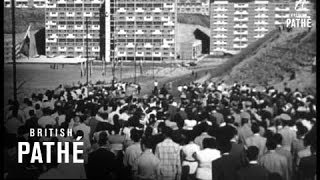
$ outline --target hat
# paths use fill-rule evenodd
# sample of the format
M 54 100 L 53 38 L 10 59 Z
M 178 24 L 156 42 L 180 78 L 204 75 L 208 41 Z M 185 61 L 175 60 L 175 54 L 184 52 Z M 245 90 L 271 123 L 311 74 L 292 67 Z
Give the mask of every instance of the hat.
M 252 106 L 252 102 L 250 101 L 246 101 L 245 104 L 247 106 Z
M 180 97 L 180 98 L 185 99 L 186 99 L 186 95 L 184 94 L 183 93 Z
M 144 95 L 143 98 L 144 99 L 148 99 L 148 95 Z
M 250 117 L 251 117 L 249 113 L 245 111 L 241 112 L 240 115 L 241 119 L 250 119 Z
M 164 95 L 163 94 L 159 94 L 158 98 L 159 97 L 161 99 L 165 98 L 164 97 Z
M 178 130 L 178 127 L 176 122 L 171 122 L 173 121 L 166 120 L 165 123 L 166 126 L 171 128 L 173 130 Z
M 282 113 L 282 114 L 276 117 L 275 119 L 280 119 L 286 121 L 290 121 L 291 119 L 291 118 L 288 114 Z
M 183 129 L 188 130 L 193 130 L 193 127 L 196 126 L 197 122 L 196 120 L 184 120 L 184 125 Z

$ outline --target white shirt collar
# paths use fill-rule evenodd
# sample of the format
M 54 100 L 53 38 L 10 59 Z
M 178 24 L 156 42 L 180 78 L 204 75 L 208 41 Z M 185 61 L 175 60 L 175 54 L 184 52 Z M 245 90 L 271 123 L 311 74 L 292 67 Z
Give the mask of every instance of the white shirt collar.
M 254 161 L 250 161 L 249 164 L 258 164 L 258 163 L 255 159 Z

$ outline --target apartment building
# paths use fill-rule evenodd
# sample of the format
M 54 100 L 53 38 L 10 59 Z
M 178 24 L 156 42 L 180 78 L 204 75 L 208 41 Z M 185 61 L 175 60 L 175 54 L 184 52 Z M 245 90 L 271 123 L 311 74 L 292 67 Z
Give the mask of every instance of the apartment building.
M 209 4 L 210 0 L 178 0 L 177 5 L 177 11 L 178 13 L 195 14 L 209 15 Z
M 87 39 L 88 41 L 88 57 L 99 59 L 100 57 L 100 11 L 101 5 L 103 0 L 46 0 L 46 16 L 45 14 L 46 22 L 46 55 L 50 57 L 51 56 L 56 56 L 60 55 L 68 57 L 86 57 L 87 49 Z
M 86 41 L 88 35 L 88 56 L 97 59 L 104 59 L 111 62 L 113 59 L 130 60 L 174 60 L 176 56 L 175 51 L 176 47 L 175 38 L 175 33 L 176 11 L 175 0 L 164 0 L 160 2 L 157 0 L 110 0 L 106 1 L 102 0 L 46 0 L 46 56 L 53 56 L 61 55 L 71 57 L 86 57 L 86 53 L 87 45 Z M 88 22 L 88 28 L 89 34 L 86 33 L 86 22 Z M 100 43 L 103 38 L 104 44 Z
M 29 8 L 33 7 L 38 8 L 45 8 L 45 4 L 46 0 L 15 0 L 16 6 L 14 7 L 19 8 Z M 11 0 L 4 0 L 4 7 L 9 8 L 11 7 Z
M 176 56 L 175 50 L 176 50 L 175 34 L 176 22 L 177 17 L 175 0 L 110 0 L 110 4 L 106 3 L 105 6 L 105 14 L 111 14 L 105 18 L 105 36 L 105 54 L 106 60 L 114 58 L 124 60 L 129 60 L 168 61 L 174 60 Z
M 232 1 L 215 1 L 210 4 L 210 27 L 211 31 L 210 46 L 210 52 L 213 53 L 219 51 L 225 51 L 235 53 L 239 52 L 241 49 L 245 48 L 251 43 L 263 37 L 269 32 L 281 26 L 285 25 L 286 21 L 292 14 L 296 13 L 295 8 L 295 0 L 255 0 L 242 3 L 238 3 L 234 0 Z M 312 9 L 312 4 L 308 1 L 302 13 L 310 14 L 310 9 Z

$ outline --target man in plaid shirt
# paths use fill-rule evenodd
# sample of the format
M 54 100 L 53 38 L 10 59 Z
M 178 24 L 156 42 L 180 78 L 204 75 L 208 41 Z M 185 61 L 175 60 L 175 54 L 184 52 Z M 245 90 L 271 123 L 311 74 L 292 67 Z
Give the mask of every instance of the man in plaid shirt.
M 180 180 L 181 175 L 181 171 L 180 150 L 180 146 L 171 139 L 172 132 L 171 128 L 165 126 L 163 130 L 163 133 L 165 137 L 164 141 L 163 141 L 156 146 L 156 148 L 155 155 L 159 158 L 160 162 L 160 165 L 158 171 L 158 176 L 160 180 Z

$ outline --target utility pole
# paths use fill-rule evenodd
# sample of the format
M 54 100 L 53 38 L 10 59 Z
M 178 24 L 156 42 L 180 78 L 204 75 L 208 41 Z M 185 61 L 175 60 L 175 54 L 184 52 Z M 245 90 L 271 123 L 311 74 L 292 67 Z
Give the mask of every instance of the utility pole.
M 16 77 L 16 59 L 15 55 L 16 57 L 15 46 L 15 1 L 13 0 L 11 0 L 11 5 L 12 21 L 12 52 L 13 68 L 13 89 L 14 97 L 14 101 L 17 101 L 17 87 L 16 80 L 17 82 Z
M 134 82 L 136 85 L 136 46 L 137 48 L 136 39 L 136 20 L 134 22 L 134 34 L 135 32 L 134 37 L 134 46 L 135 46 L 134 51 L 135 55 L 134 53 L 134 68 L 135 72 L 134 77 Z M 134 8 L 135 10 L 136 8 L 136 3 L 135 1 Z M 136 13 L 133 15 L 135 15 L 135 19 L 136 17 Z
M 87 57 L 86 64 L 86 77 L 87 87 L 89 84 L 88 85 L 89 80 L 89 78 L 88 74 L 89 76 L 88 69 L 89 71 L 88 67 L 89 69 L 89 63 L 88 48 L 88 17 L 86 17 L 86 31 L 87 35 L 86 42 L 86 59 Z
M 134 54 L 135 52 L 134 57 L 134 68 L 135 72 L 134 77 L 134 83 L 136 83 L 136 46 L 135 44 L 135 49 Z
M 122 81 L 122 71 L 123 61 L 123 57 L 121 57 L 121 61 L 120 70 L 120 81 Z

